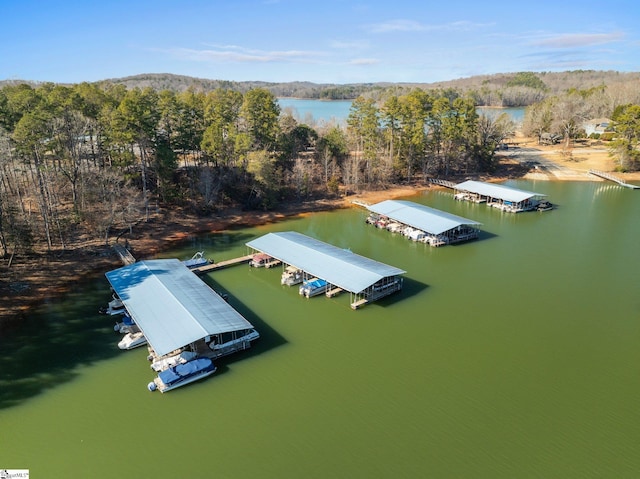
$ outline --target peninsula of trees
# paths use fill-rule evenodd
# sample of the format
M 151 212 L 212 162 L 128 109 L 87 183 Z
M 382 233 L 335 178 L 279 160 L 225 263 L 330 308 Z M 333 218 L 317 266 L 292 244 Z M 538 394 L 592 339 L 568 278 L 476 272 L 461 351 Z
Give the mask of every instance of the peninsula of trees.
M 139 76 L 135 86 L 128 79 L 70 85 L 6 82 L 0 89 L 0 255 L 7 256 L 11 251 L 63 250 L 83 233 L 104 239 L 145 219 L 160 207 L 180 206 L 204 215 L 230 205 L 251 209 L 269 209 L 283 203 L 421 180 L 429 176 L 469 175 L 490 172 L 496 167 L 495 149 L 517 128 L 507 115 L 489 116 L 477 114 L 477 105 L 528 106 L 523 130 L 540 138 L 545 132 L 559 135 L 568 144 L 585 133 L 581 125 L 590 118 L 609 118 L 610 145 L 621 169 L 637 169 L 640 132 L 640 93 L 636 87 L 639 74 L 580 72 L 572 75 L 582 80 L 571 85 L 562 82 L 563 74 L 539 74 L 524 72 L 435 86 L 396 84 L 355 85 L 271 84 L 201 83 L 207 81 L 171 76 Z M 277 96 L 354 99 L 346 125 L 305 125 L 278 107 Z M 185 89 L 167 81 L 177 79 L 190 84 Z

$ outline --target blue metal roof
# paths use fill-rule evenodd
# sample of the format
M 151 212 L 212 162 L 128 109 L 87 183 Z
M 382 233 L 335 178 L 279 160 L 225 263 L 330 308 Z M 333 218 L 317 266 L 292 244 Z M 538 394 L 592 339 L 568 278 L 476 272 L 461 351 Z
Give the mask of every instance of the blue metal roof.
M 445 212 L 423 205 L 408 201 L 396 200 L 387 200 L 367 207 L 370 211 L 387 217 L 412 227 L 417 228 L 427 233 L 437 235 L 463 225 L 475 226 L 479 226 L 481 223 Z
M 454 186 L 455 190 L 470 192 L 492 198 L 494 198 L 517 203 L 531 198 L 547 196 L 546 195 L 534 192 L 513 188 L 503 185 L 469 180 Z
M 159 356 L 163 355 L 211 335 L 254 328 L 250 323 L 180 261 L 176 259 L 158 259 L 138 262 L 106 273 L 106 277 L 133 319 L 143 332 L 148 342 Z
M 296 232 L 281 232 L 279 233 L 270 233 L 246 243 L 248 247 L 267 254 L 283 262 L 297 267 L 308 273 L 352 293 L 359 293 L 382 279 L 402 274 L 406 272 L 399 269 L 356 254 L 348 250 L 342 249 Z

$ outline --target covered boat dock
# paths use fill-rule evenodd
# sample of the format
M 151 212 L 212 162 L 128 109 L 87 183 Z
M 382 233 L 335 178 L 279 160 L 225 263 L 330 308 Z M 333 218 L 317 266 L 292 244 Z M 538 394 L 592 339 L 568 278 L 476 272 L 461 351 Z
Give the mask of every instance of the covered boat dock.
M 153 360 L 188 349 L 213 359 L 250 347 L 250 342 L 259 336 L 253 325 L 181 262 L 177 259 L 157 259 L 137 262 L 106 273 L 106 277 L 131 317 L 147 339 Z
M 293 265 L 303 272 L 303 279 L 309 281 L 320 279 L 327 282 L 325 295 L 331 297 L 341 291 L 349 291 L 351 295 L 351 308 L 355 309 L 397 291 L 401 290 L 405 271 L 356 254 L 348 250 L 339 248 L 299 233 L 289 232 L 269 233 L 245 244 L 250 248 L 266 254 L 281 261 L 286 265 Z
M 479 203 L 484 202 L 491 206 L 507 212 L 519 212 L 535 210 L 546 195 L 497 184 L 469 180 L 454 186 L 456 192 L 455 197 L 458 200 L 465 200 Z
M 387 200 L 367 207 L 371 213 L 387 220 L 385 227 L 389 230 L 390 224 L 388 220 L 401 224 L 401 228 L 395 228 L 411 239 L 424 242 L 433 246 L 457 243 L 478 238 L 481 223 L 413 202 L 400 200 Z

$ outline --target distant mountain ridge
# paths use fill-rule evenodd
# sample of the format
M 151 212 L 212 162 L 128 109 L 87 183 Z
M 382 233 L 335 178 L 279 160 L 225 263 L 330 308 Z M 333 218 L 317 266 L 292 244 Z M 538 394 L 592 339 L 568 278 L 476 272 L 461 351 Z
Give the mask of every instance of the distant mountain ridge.
M 122 84 L 128 88 L 138 88 L 151 87 L 158 90 L 167 89 L 175 91 L 183 91 L 189 88 L 205 91 L 209 91 L 219 88 L 228 88 L 244 92 L 254 88 L 266 88 L 278 96 L 285 96 L 307 98 L 320 98 L 342 93 L 341 97 L 354 98 L 365 91 L 382 90 L 395 86 L 405 89 L 417 88 L 430 89 L 456 89 L 461 91 L 487 89 L 503 89 L 512 85 L 515 79 L 524 74 L 520 72 L 474 76 L 439 82 L 427 83 L 384 82 L 343 84 L 315 83 L 307 81 L 283 82 L 245 81 L 240 82 L 224 80 L 206 79 L 166 73 L 150 74 L 142 74 L 119 78 L 108 79 L 98 83 L 108 82 L 115 84 Z M 547 88 L 549 93 L 559 93 L 571 88 L 582 90 L 601 86 L 640 80 L 640 72 L 629 72 L 582 70 L 560 72 L 526 72 L 530 76 L 535 76 Z
M 629 72 L 582 70 L 560 72 L 521 72 L 481 75 L 433 83 L 416 83 L 386 82 L 341 84 L 315 83 L 307 81 L 281 82 L 249 81 L 235 81 L 199 78 L 168 73 L 148 73 L 118 78 L 105 79 L 94 83 L 101 85 L 113 84 L 123 85 L 128 89 L 149 87 L 159 91 L 164 89 L 180 92 L 190 89 L 206 92 L 221 88 L 244 92 L 257 88 L 265 88 L 278 97 L 290 97 L 314 99 L 353 99 L 363 94 L 375 94 L 391 88 L 403 91 L 415 88 L 445 90 L 450 89 L 465 93 L 471 92 L 483 97 L 492 92 L 519 91 L 536 91 L 544 96 L 560 94 L 570 89 L 585 90 L 605 86 L 622 85 L 637 88 L 637 83 L 640 79 L 640 72 Z M 27 83 L 36 86 L 47 82 L 37 82 L 17 80 L 2 80 L 0 87 L 9 84 Z

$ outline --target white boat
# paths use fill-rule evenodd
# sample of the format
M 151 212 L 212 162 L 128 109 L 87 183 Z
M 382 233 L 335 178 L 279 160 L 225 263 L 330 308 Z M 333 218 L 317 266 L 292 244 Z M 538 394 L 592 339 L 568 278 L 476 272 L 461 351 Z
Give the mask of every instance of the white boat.
M 378 214 L 374 213 L 370 213 L 367 217 L 365 221 L 368 225 L 369 224 L 375 225 L 376 223 L 380 218 L 380 217 Z
M 204 253 L 205 252 L 201 251 L 194 254 L 191 259 L 186 260 L 182 261 L 187 267 L 191 269 L 206 265 L 212 263 L 212 261 L 204 257 Z
M 305 280 L 299 289 L 299 294 L 309 298 L 326 292 L 328 285 L 327 281 L 322 279 L 314 278 L 309 280 Z
M 539 211 L 548 211 L 553 209 L 554 208 L 553 204 L 548 201 L 544 200 L 539 202 L 536 206 L 536 210 Z
M 401 230 L 402 235 L 409 237 L 415 230 L 415 229 L 409 226 L 408 226 Z
M 281 277 L 281 284 L 290 286 L 301 283 L 303 280 L 303 271 L 294 266 L 291 265 L 286 267 Z
M 400 223 L 396 222 L 392 222 L 387 225 L 387 230 L 393 233 L 399 232 L 405 227 Z
M 407 236 L 407 238 L 413 241 L 421 241 L 426 237 L 426 233 L 423 231 L 416 229 L 412 230 Z
M 151 391 L 159 390 L 163 393 L 188 384 L 213 374 L 217 370 L 212 360 L 208 358 L 195 358 L 185 363 L 174 366 L 164 370 L 158 373 L 158 377 L 148 384 L 147 388 Z
M 118 347 L 123 350 L 128 350 L 136 348 L 143 345 L 147 343 L 146 337 L 144 335 L 141 331 L 137 331 L 139 332 L 125 334 L 121 341 L 118 343 Z
M 196 358 L 197 353 L 190 351 L 183 351 L 180 353 L 175 355 L 162 358 L 155 361 L 150 366 L 154 371 L 159 372 L 179 364 L 183 364 L 187 362 Z
M 222 351 L 226 349 L 231 349 L 235 350 L 239 348 L 236 348 L 246 342 L 249 343 L 254 340 L 260 337 L 259 333 L 254 329 L 253 329 L 243 331 L 246 333 L 238 337 L 233 338 L 223 342 L 218 342 L 214 340 L 209 343 L 209 348 L 215 351 Z
M 98 311 L 102 314 L 115 315 L 124 314 L 126 311 L 125 307 L 121 299 L 114 294 L 113 293 L 112 299 L 105 308 L 102 308 Z
M 432 246 L 436 247 L 448 244 L 448 240 L 446 236 L 442 235 L 426 235 L 422 240 L 423 242 Z
M 138 332 L 139 329 L 131 317 L 125 312 L 123 316 L 123 321 L 117 322 L 114 326 L 114 331 L 124 334 L 129 333 Z

